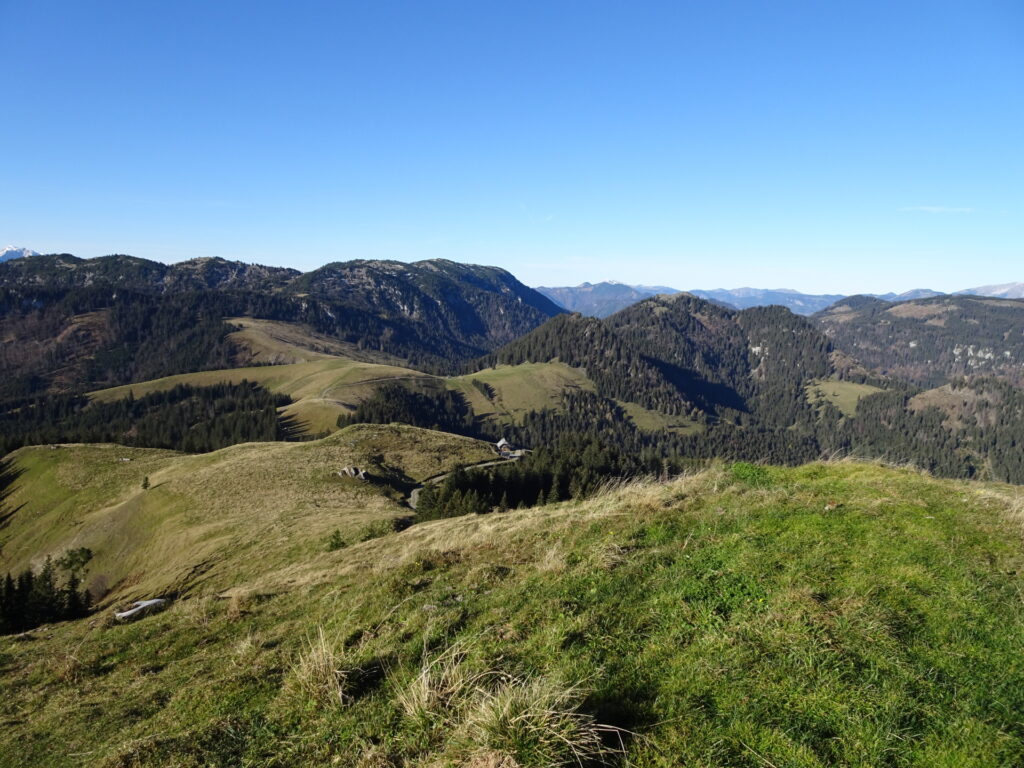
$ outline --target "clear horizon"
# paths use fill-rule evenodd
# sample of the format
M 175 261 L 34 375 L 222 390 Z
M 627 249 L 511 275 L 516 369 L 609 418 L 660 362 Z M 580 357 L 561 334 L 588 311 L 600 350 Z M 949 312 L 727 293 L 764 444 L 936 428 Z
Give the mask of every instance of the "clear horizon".
M 0 126 L 0 236 L 20 247 L 92 257 L 118 252 L 165 262 L 211 256 L 309 270 L 328 262 L 362 258 L 408 261 L 435 258 L 505 267 L 527 285 L 568 286 L 604 280 L 690 289 L 781 286 L 807 293 L 884 293 L 926 288 L 947 292 L 1024 279 L 1024 7 L 1011 1 L 824 4 L 811 2 L 623 5 L 601 2 L 578 9 L 531 2 L 502 7 L 460 2 L 392 2 L 360 7 L 323 3 L 183 3 L 160 6 L 113 2 L 97 7 L 45 1 L 31 4 L 0 3 L 0 37 L 6 60 L 0 79 L 10 112 Z

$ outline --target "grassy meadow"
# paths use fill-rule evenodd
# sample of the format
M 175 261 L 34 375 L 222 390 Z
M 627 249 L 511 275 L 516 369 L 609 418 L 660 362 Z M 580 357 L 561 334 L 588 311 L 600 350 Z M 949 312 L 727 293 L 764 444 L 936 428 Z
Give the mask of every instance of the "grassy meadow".
M 303 508 L 330 480 L 314 478 L 309 496 L 271 495 L 251 532 L 253 548 L 214 576 L 189 583 L 167 611 L 121 626 L 104 613 L 0 641 L 0 765 L 93 766 L 551 766 L 566 765 L 737 767 L 899 766 L 1006 767 L 1024 764 L 1024 500 L 1017 488 L 939 480 L 908 470 L 844 461 L 789 469 L 720 465 L 678 480 L 613 488 L 593 499 L 512 512 L 427 522 L 328 552 L 282 544 L 302 526 Z M 77 530 L 73 498 L 100 492 L 66 482 L 31 514 L 64 505 L 49 527 Z M 61 468 L 20 453 L 26 471 L 17 483 L 44 493 Z M 110 465 L 109 493 L 128 493 L 135 469 Z M 163 567 L 156 547 L 138 574 Z M 293 464 L 293 471 L 316 472 L 309 461 Z
M 823 400 L 832 404 L 845 416 L 851 418 L 856 415 L 857 405 L 862 398 L 882 391 L 879 387 L 853 382 L 830 379 L 809 384 L 806 389 L 808 401 L 813 404 Z

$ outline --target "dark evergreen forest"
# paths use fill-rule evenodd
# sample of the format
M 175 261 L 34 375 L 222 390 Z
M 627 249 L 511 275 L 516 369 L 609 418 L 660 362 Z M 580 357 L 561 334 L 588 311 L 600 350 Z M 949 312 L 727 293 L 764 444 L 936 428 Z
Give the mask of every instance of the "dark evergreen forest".
M 10 634 L 24 631 L 48 623 L 79 618 L 88 615 L 92 602 L 91 594 L 82 586 L 76 568 L 59 569 L 52 559 L 48 558 L 38 574 L 28 569 L 16 575 L 6 574 L 0 592 L 0 634 Z M 58 570 L 64 570 L 66 575 L 61 584 Z

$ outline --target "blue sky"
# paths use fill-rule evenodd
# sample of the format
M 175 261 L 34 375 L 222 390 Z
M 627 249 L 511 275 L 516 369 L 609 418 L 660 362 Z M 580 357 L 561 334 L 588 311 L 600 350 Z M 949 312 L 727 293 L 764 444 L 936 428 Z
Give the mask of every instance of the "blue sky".
M 0 242 L 88 257 L 117 252 L 168 261 L 209 255 L 306 269 L 349 258 L 449 259 L 505 266 L 530 285 L 559 285 L 607 279 L 684 288 L 790 287 L 813 292 L 899 291 L 922 286 L 945 290 L 1024 279 L 1024 5 L 1018 1 L 909 2 L 479 2 L 64 2 L 0 0 L 0 99 Z

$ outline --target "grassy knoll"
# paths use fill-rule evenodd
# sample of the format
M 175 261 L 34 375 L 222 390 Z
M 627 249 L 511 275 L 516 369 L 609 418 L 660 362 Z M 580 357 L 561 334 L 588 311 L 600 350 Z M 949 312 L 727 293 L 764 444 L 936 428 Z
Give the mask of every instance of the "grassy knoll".
M 856 413 L 858 402 L 864 397 L 882 391 L 880 388 L 874 386 L 845 381 L 833 380 L 826 380 L 811 383 L 806 387 L 807 400 L 813 404 L 823 399 L 835 406 L 844 416 L 853 417 Z
M 557 361 L 545 363 L 526 363 L 513 366 L 503 365 L 479 371 L 470 375 L 448 379 L 445 384 L 450 388 L 463 393 L 475 412 L 479 415 L 503 421 L 518 421 L 527 412 L 560 407 L 562 394 L 569 390 L 581 390 L 594 391 L 595 386 L 582 369 L 572 367 Z M 487 397 L 473 383 L 475 379 L 493 388 L 494 397 Z
M 233 600 L 214 600 L 214 583 L 196 582 L 169 610 L 131 625 L 111 625 L 98 618 L 45 627 L 27 640 L 0 639 L 0 765 L 179 766 L 539 766 L 587 764 L 714 767 L 723 766 L 1012 766 L 1024 764 L 1024 547 L 1020 536 L 1024 503 L 1018 488 L 937 480 L 912 472 L 853 462 L 788 469 L 720 467 L 664 485 L 634 485 L 585 502 L 425 523 L 326 554 L 294 547 L 287 578 L 261 583 L 261 552 L 251 553 Z M 282 517 L 258 532 L 272 558 L 281 542 L 297 534 Z M 284 493 L 275 504 L 296 506 Z
M 256 581 L 288 580 L 287 569 L 316 560 L 325 538 L 336 529 L 349 541 L 410 513 L 394 488 L 494 456 L 488 445 L 471 439 L 397 425 L 355 425 L 322 440 L 303 443 L 248 443 L 201 455 L 107 445 L 79 445 L 25 448 L 10 455 L 20 476 L 7 503 L 17 511 L 0 534 L 4 570 L 16 571 L 81 546 L 96 553 L 89 570 L 89 584 L 114 589 L 113 597 L 124 598 L 187 590 L 202 582 L 206 589 L 223 590 Z M 344 466 L 364 467 L 382 482 L 368 484 L 336 475 Z M 141 488 L 146 477 L 150 488 Z

